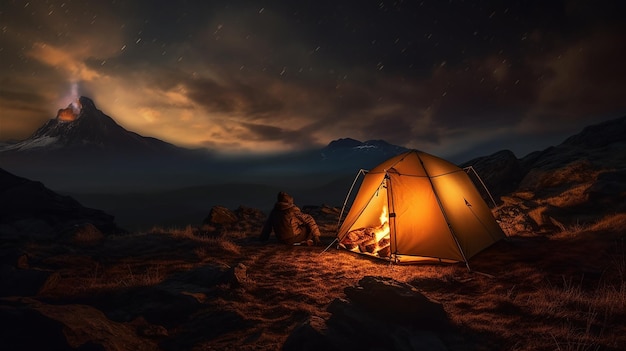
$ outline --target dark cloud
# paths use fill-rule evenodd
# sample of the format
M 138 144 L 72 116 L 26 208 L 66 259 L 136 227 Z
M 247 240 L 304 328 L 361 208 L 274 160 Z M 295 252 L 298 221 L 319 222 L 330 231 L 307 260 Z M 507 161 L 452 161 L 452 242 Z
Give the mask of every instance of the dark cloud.
M 626 27 L 621 17 L 625 4 L 616 1 L 586 2 L 573 0 L 509 2 L 403 1 L 319 1 L 313 2 L 275 1 L 266 4 L 249 1 L 139 1 L 25 2 L 1 2 L 0 73 L 3 128 L 1 140 L 27 135 L 67 103 L 69 87 L 77 83 L 81 94 L 89 94 L 105 112 L 130 129 L 186 146 L 205 146 L 226 151 L 272 151 L 323 146 L 335 138 L 384 139 L 392 143 L 450 154 L 459 154 L 459 148 L 474 150 L 493 148 L 527 149 L 528 145 L 562 141 L 557 138 L 598 120 L 626 112 L 624 88 L 626 44 L 622 37 Z
M 210 112 L 216 112 L 228 114 L 233 114 L 254 120 L 259 116 L 264 116 L 280 113 L 283 105 L 279 99 L 257 86 L 252 86 L 247 83 L 233 80 L 219 84 L 214 81 L 206 79 L 190 80 L 186 83 L 189 90 L 189 97 Z
M 528 67 L 511 63 L 504 56 L 494 56 L 480 61 L 457 67 L 440 67 L 430 83 L 432 87 L 434 112 L 433 117 L 435 125 L 443 127 L 496 127 L 501 125 L 518 123 L 531 107 L 536 98 L 537 92 L 536 82 Z
M 289 145 L 304 146 L 308 146 L 315 145 L 315 141 L 307 131 L 302 129 L 298 130 L 290 130 L 283 128 L 273 126 L 245 123 L 244 125 L 248 130 L 250 132 L 239 136 L 243 139 L 248 139 L 264 141 L 266 140 L 284 142 Z
M 13 91 L 6 89 L 0 88 L 0 99 L 3 106 L 7 106 L 11 108 L 15 108 L 32 111 L 33 112 L 41 112 L 46 110 L 41 108 L 43 107 L 47 101 L 47 99 L 41 95 L 37 93 L 27 92 Z

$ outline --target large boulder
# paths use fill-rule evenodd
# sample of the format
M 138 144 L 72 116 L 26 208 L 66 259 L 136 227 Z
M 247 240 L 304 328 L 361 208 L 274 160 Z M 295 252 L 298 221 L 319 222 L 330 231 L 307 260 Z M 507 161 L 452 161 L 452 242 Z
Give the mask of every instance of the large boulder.
M 103 350 L 118 351 L 127 350 L 158 350 L 157 345 L 153 341 L 138 337 L 136 328 L 132 325 L 111 321 L 101 312 L 90 306 L 74 304 L 66 305 L 51 305 L 29 298 L 0 299 L 0 321 L 3 326 L 0 330 L 0 337 L 3 349 L 10 350 Z
M 220 225 L 225 226 L 223 225 L 227 225 L 232 224 L 238 221 L 237 215 L 227 208 L 222 206 L 213 206 L 210 211 L 207 217 L 204 219 L 203 224 Z
M 464 341 L 450 322 L 441 304 L 426 297 L 411 285 L 388 278 L 368 276 L 360 280 L 357 286 L 344 289 L 347 299 L 336 299 L 329 306 L 327 310 L 333 314 L 327 321 L 313 315 L 290 334 L 284 345 L 283 350 L 335 350 L 358 349 L 368 350 L 379 349 L 408 350 L 436 350 L 465 349 Z
M 581 132 L 570 137 L 560 144 L 529 154 L 519 160 L 522 177 L 516 189 L 505 196 L 500 197 L 502 204 L 497 210 L 499 219 L 514 233 L 542 231 L 547 232 L 556 232 L 566 230 L 570 227 L 592 223 L 610 213 L 626 211 L 626 116 L 584 128 Z

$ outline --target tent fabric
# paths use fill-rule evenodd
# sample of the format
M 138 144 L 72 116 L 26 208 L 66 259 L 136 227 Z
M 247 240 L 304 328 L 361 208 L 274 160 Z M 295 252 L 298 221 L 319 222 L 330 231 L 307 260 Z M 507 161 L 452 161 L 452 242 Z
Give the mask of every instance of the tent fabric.
M 340 243 L 351 231 L 381 226 L 383 221 L 388 221 L 389 229 L 389 256 L 384 258 L 399 262 L 409 262 L 428 259 L 465 262 L 476 254 L 505 236 L 482 197 L 465 171 L 452 163 L 432 155 L 416 150 L 411 151 L 392 157 L 365 174 L 351 207 L 339 229 L 337 236 Z M 380 221 L 385 207 L 388 215 Z

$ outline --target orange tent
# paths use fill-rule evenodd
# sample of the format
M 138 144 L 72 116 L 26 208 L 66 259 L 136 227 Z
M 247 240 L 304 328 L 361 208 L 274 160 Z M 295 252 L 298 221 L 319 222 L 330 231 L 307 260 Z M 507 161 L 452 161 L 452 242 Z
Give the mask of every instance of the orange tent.
M 350 209 L 339 229 L 337 236 L 340 247 L 401 263 L 430 259 L 463 262 L 467 263 L 468 259 L 505 236 L 480 194 L 465 171 L 452 163 L 423 152 L 412 150 L 391 158 L 369 171 L 361 171 L 364 177 Z

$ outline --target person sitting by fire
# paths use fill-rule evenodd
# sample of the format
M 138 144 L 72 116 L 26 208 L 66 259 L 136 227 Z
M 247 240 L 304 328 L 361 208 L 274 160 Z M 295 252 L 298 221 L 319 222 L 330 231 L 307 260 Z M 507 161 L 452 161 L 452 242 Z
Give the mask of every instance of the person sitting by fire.
M 277 201 L 261 231 L 260 240 L 264 241 L 268 240 L 271 232 L 273 231 L 279 241 L 289 245 L 298 244 L 305 244 L 309 246 L 320 245 L 320 232 L 317 224 L 312 216 L 304 213 L 295 205 L 293 197 L 285 192 L 280 191 L 277 196 Z

